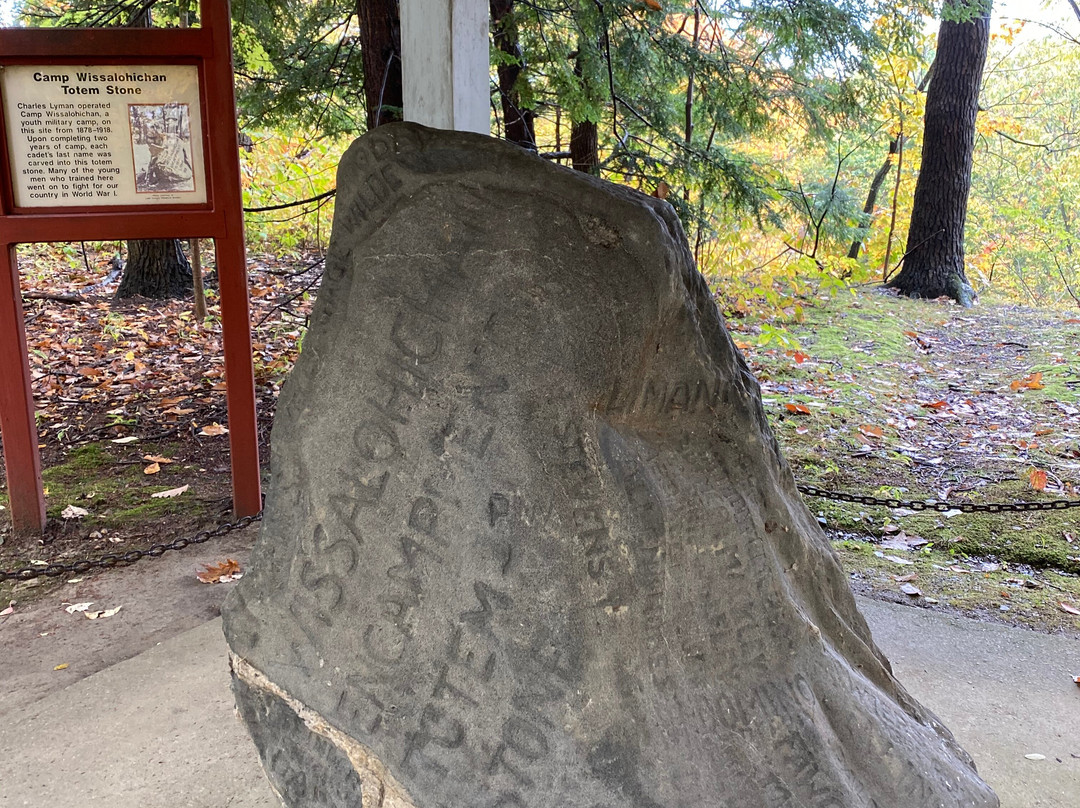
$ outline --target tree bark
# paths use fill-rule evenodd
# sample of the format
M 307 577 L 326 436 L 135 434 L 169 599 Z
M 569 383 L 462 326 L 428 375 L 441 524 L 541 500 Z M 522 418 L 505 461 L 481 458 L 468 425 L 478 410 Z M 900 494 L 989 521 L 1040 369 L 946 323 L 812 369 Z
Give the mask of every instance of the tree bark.
M 523 107 L 519 87 L 524 66 L 522 50 L 520 46 L 517 22 L 513 12 L 514 0 L 489 0 L 494 45 L 500 51 L 513 59 L 511 63 L 499 63 L 497 70 L 505 139 L 533 151 L 537 149 L 534 126 L 535 112 Z
M 903 269 L 888 285 L 909 296 L 923 298 L 950 297 L 965 306 L 974 305 L 975 295 L 964 270 L 964 227 L 970 188 L 978 98 L 989 39 L 990 0 L 985 0 L 976 17 L 966 22 L 941 21 L 934 71 L 927 93 L 922 164 L 917 182 Z M 955 8 L 959 0 L 949 0 L 948 7 Z
M 873 215 L 878 195 L 893 166 L 893 157 L 899 152 L 899 136 L 891 139 L 887 156 L 873 178 L 867 196 L 863 211 L 863 233 L 860 238 L 853 240 L 848 253 L 848 258 L 857 259 L 873 219 Z
M 121 282 L 115 294 L 116 300 L 138 296 L 158 299 L 179 298 L 185 296 L 192 291 L 192 276 L 191 267 L 183 252 L 179 241 L 175 239 L 156 239 L 152 240 L 131 240 L 127 241 L 128 257 Z
M 359 21 L 361 50 L 363 62 L 367 126 L 369 130 L 390 122 L 402 120 L 403 94 L 399 5 L 398 0 L 357 0 L 356 7 Z
M 571 163 L 574 170 L 599 176 L 599 157 L 598 126 L 596 121 L 582 120 L 572 120 L 569 147 Z M 589 84 L 583 62 L 584 57 L 583 50 L 580 46 L 575 60 L 574 73 L 582 82 L 587 92 Z
M 598 127 L 596 121 L 574 121 L 571 128 L 570 143 L 571 164 L 574 170 L 595 175 L 599 175 L 598 138 Z

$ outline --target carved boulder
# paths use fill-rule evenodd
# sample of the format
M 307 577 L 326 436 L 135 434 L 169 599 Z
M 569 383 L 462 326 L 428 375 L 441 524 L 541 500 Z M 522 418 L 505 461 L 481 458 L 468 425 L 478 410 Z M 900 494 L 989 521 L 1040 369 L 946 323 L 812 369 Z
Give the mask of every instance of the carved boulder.
M 946 728 L 906 693 L 875 646 L 826 539 L 802 502 L 763 413 L 758 387 L 731 341 L 669 204 L 561 168 L 489 138 L 393 124 L 358 139 L 341 161 L 334 229 L 322 288 L 300 359 L 281 396 L 273 434 L 272 485 L 253 563 L 224 608 L 237 703 L 275 788 L 289 808 L 339 806 L 441 808 L 956 808 L 999 804 Z

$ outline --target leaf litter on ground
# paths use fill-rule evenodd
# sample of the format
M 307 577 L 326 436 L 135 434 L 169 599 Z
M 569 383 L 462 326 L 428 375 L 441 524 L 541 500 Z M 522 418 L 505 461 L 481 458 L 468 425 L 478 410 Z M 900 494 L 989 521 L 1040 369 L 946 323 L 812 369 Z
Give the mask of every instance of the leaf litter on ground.
M 1078 501 L 1080 492 L 1080 323 L 1064 326 L 1059 312 L 989 304 L 968 310 L 938 302 L 912 301 L 874 291 L 857 290 L 855 296 L 840 295 L 806 308 L 806 321 L 785 325 L 813 361 L 802 362 L 753 338 L 757 324 L 749 318 L 729 321 L 762 388 L 764 407 L 797 481 L 842 492 L 888 499 L 966 503 Z M 976 606 L 983 580 L 1031 569 L 1043 576 L 1060 569 L 1066 577 L 1056 579 L 1072 602 L 1080 600 L 1080 554 L 1067 520 L 1080 512 L 969 514 L 957 508 L 942 513 L 805 499 L 836 543 L 854 580 L 884 594 L 897 586 L 888 568 L 939 569 L 918 585 L 936 601 L 985 614 Z M 1036 600 L 1017 606 L 1003 620 L 1041 625 L 1080 636 L 1080 621 L 1026 586 Z

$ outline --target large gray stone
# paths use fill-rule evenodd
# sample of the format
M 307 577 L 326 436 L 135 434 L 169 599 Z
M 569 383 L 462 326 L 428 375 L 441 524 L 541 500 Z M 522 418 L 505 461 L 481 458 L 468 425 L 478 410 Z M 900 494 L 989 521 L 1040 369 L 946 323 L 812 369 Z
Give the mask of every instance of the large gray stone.
M 339 167 L 337 212 L 324 283 L 299 362 L 282 395 L 273 437 L 273 480 L 253 564 L 224 609 L 237 699 L 275 787 L 293 806 L 370 806 L 433 808 L 675 808 L 997 806 L 997 800 L 947 730 L 899 686 L 859 614 L 828 543 L 801 501 L 763 413 L 757 385 L 729 338 L 668 204 L 565 170 L 491 139 L 395 124 L 354 142 Z

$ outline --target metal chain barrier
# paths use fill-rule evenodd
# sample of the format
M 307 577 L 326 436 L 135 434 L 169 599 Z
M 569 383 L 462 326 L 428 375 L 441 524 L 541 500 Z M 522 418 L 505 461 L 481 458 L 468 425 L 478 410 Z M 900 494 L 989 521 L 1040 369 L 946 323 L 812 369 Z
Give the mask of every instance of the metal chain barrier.
M 204 543 L 212 539 L 226 535 L 235 530 L 242 529 L 262 519 L 262 511 L 254 515 L 243 517 L 235 521 L 222 524 L 212 529 L 201 531 L 190 537 L 177 539 L 171 542 L 156 544 L 143 550 L 134 550 L 122 553 L 106 554 L 98 558 L 81 560 L 69 563 L 51 563 L 44 566 L 37 566 L 8 571 L 0 570 L 0 583 L 11 580 L 16 581 L 27 581 L 43 577 L 50 577 L 54 578 L 71 574 L 85 573 L 93 569 L 114 567 L 131 564 L 147 557 L 157 558 L 170 551 L 181 550 L 189 546 Z
M 193 536 L 155 545 L 145 549 L 104 555 L 93 559 L 85 559 L 69 563 L 54 563 L 8 571 L 0 570 L 0 583 L 7 581 L 27 581 L 43 577 L 58 577 L 71 574 L 81 574 L 94 569 L 128 565 L 147 557 L 157 558 L 170 551 L 179 550 L 223 536 L 261 520 L 263 516 L 261 512 L 197 533 Z M 981 513 L 1031 512 L 1080 508 L 1080 500 L 1058 500 L 1041 502 L 989 503 L 957 503 L 941 500 L 906 500 L 852 494 L 799 484 L 797 488 L 802 495 L 842 502 L 916 511 Z
M 945 512 L 954 510 L 966 513 L 994 513 L 1063 510 L 1071 508 L 1080 508 L 1080 500 L 1058 500 L 1041 502 L 989 503 L 956 503 L 936 500 L 914 501 L 850 494 L 801 484 L 796 486 L 799 492 L 807 496 L 822 498 L 836 501 L 892 508 L 904 508 L 916 511 L 930 511 Z

